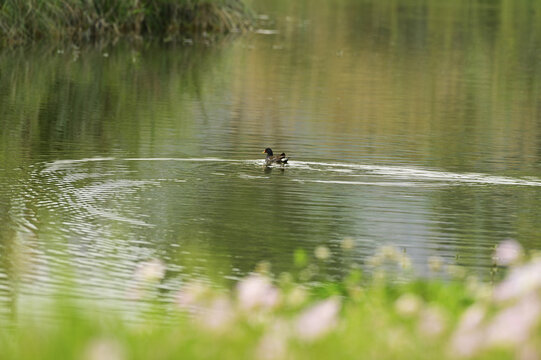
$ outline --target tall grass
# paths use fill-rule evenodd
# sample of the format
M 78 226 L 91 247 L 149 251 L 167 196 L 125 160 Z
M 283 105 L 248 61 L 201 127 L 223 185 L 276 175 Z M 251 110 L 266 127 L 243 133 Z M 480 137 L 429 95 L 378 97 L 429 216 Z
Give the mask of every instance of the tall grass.
M 137 37 L 144 36 L 152 36 L 167 39 L 174 39 L 189 33 L 217 32 L 224 33 L 244 30 L 250 26 L 250 18 L 249 13 L 241 0 L 23 0 L 4 0 L 0 6 L 0 41 L 4 44 L 18 44 L 41 39 L 54 39 L 78 41 L 99 39 L 105 37 L 114 37 L 126 35 Z

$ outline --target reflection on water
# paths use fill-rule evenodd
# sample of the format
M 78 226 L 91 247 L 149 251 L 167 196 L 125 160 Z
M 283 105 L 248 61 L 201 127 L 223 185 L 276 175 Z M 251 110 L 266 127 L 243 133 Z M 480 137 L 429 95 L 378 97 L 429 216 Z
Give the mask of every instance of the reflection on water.
M 529 249 L 540 248 L 541 184 L 540 76 L 541 21 L 535 21 L 537 2 L 504 2 L 492 5 L 460 1 L 450 4 L 343 1 L 303 7 L 301 2 L 278 2 L 259 4 L 269 18 L 262 31 L 211 46 L 119 45 L 107 48 L 19 50 L 0 54 L 4 70 L 0 74 L 0 228 L 0 299 L 12 303 L 17 296 L 50 294 L 61 289 L 69 272 L 85 297 L 123 301 L 138 262 L 160 257 L 169 267 L 162 289 L 164 295 L 186 277 L 232 279 L 252 270 L 260 260 L 270 261 L 275 272 L 291 270 L 295 248 L 311 249 L 325 243 L 333 254 L 325 271 L 338 277 L 348 262 L 339 244 L 346 236 L 354 239 L 353 259 L 360 264 L 382 244 L 396 244 L 412 257 L 417 271 L 427 275 L 426 258 L 438 254 L 448 263 L 465 265 L 485 277 L 490 273 L 492 247 L 504 238 L 514 237 Z M 291 156 L 288 167 L 265 168 L 261 151 L 268 145 Z

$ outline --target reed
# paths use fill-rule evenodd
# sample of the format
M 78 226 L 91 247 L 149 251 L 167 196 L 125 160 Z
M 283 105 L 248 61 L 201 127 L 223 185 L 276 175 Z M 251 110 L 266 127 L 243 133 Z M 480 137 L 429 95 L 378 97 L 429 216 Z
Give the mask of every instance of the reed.
M 246 6 L 239 0 L 64 0 L 4 0 L 0 6 L 0 42 L 6 45 L 20 44 L 35 40 L 49 39 L 54 40 L 68 40 L 76 42 L 97 40 L 104 38 L 114 38 L 123 36 L 160 38 L 170 40 L 181 39 L 187 35 L 209 33 L 227 33 L 247 30 L 251 24 L 251 16 Z

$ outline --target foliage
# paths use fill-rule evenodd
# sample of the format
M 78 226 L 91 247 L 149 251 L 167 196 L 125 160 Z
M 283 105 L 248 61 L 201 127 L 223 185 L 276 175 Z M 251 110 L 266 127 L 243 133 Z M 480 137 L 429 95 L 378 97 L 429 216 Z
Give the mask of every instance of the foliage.
M 462 274 L 453 280 L 421 279 L 398 283 L 389 278 L 373 276 L 368 282 L 356 274 L 341 281 L 323 283 L 313 286 L 297 281 L 293 274 L 284 274 L 273 280 L 264 266 L 261 273 L 254 273 L 239 281 L 233 290 L 216 289 L 200 282 L 186 282 L 178 292 L 174 304 L 153 303 L 151 296 L 165 274 L 165 266 L 158 260 L 141 263 L 134 272 L 134 279 L 138 285 L 130 288 L 132 304 L 128 306 L 135 317 L 116 314 L 94 303 L 84 307 L 63 295 L 48 311 L 53 320 L 41 321 L 32 316 L 23 316 L 0 328 L 0 343 L 3 359 L 49 359 L 61 357 L 67 359 L 173 359 L 177 358 L 286 359 L 370 358 L 387 359 L 406 358 L 427 359 L 537 357 L 540 350 L 541 290 L 540 259 L 535 257 L 527 261 L 504 249 L 507 254 L 495 258 L 496 265 L 512 260 L 509 275 L 493 287 Z M 389 256 L 383 270 L 395 259 Z
M 243 30 L 250 26 L 249 12 L 240 0 L 122 0 L 118 1 L 104 0 L 5 0 L 0 7 L 0 41 L 9 44 L 19 44 L 31 40 L 48 39 L 69 40 L 78 42 L 125 35 L 136 37 L 145 36 L 153 36 L 169 40 L 180 38 L 186 34 L 210 32 L 226 33 Z

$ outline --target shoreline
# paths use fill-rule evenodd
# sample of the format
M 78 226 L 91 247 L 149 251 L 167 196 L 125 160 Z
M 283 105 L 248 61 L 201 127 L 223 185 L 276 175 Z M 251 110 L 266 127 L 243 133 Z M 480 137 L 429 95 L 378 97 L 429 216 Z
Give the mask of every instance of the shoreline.
M 240 0 L 198 0 L 192 1 L 124 0 L 110 4 L 106 2 L 85 3 L 79 0 L 56 0 L 49 2 L 41 0 L 31 0 L 23 3 L 9 0 L 0 9 L 0 45 L 5 46 L 19 46 L 44 40 L 65 41 L 80 44 L 125 38 L 137 40 L 146 39 L 159 39 L 165 42 L 181 42 L 188 38 L 199 36 L 210 39 L 218 35 L 243 32 L 252 28 L 253 16 L 245 4 Z

